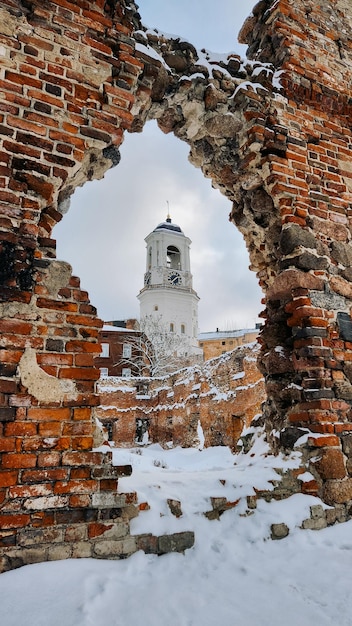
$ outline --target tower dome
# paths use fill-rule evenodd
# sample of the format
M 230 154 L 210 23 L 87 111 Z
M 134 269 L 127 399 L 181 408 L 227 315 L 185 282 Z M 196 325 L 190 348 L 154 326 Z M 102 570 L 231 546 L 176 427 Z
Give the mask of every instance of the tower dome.
M 173 224 L 171 219 L 169 215 L 168 215 L 165 221 L 161 223 L 155 228 L 153 232 L 155 232 L 159 230 L 168 230 L 173 232 L 177 232 L 183 235 L 184 234 L 179 225 Z

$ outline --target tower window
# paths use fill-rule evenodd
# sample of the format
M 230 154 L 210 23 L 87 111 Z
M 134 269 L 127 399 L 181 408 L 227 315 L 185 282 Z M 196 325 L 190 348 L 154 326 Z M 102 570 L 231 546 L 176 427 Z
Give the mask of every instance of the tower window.
M 174 332 L 174 323 L 170 323 L 170 332 Z
M 181 324 L 181 334 L 185 334 L 185 324 Z
M 167 251 L 167 267 L 171 269 L 176 269 L 180 270 L 181 268 L 181 256 L 180 252 L 176 246 L 168 246 Z
M 154 311 L 158 311 L 158 305 L 155 305 L 154 307 Z

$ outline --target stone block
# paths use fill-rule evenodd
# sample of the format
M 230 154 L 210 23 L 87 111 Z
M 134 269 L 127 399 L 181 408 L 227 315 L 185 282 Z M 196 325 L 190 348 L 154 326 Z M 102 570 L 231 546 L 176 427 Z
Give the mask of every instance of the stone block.
M 317 518 L 313 518 L 315 519 L 310 518 L 303 521 L 302 523 L 302 527 L 303 529 L 316 530 L 320 530 L 327 527 L 327 522 L 325 517 L 319 518 L 321 517 Z
M 348 478 L 343 480 L 328 480 L 325 484 L 323 490 L 323 499 L 327 504 L 334 505 L 335 503 L 340 504 L 344 504 L 352 501 L 352 478 Z
M 189 531 L 177 533 L 174 534 L 161 536 L 158 540 L 158 554 L 160 555 L 172 552 L 183 552 L 187 549 L 193 547 L 194 543 L 194 533 Z
M 125 494 L 117 494 L 106 492 L 108 493 L 97 493 L 93 494 L 92 499 L 92 506 L 96 508 L 102 508 L 121 507 L 125 506 L 126 502 Z
M 336 505 L 332 508 L 326 509 L 325 513 L 326 517 L 327 524 L 330 525 L 334 524 L 337 522 L 341 523 L 347 521 L 347 514 L 346 507 L 343 505 Z
M 281 234 L 280 239 L 280 249 L 283 254 L 290 254 L 297 248 L 301 246 L 304 248 L 316 249 L 318 241 L 316 237 L 313 233 L 308 230 L 303 228 L 296 224 L 289 224 L 288 227 L 284 228 Z
M 25 529 L 20 531 L 18 535 L 18 544 L 22 546 L 31 546 L 39 544 L 63 542 L 64 540 L 64 532 L 62 528 L 57 528 L 50 528 L 35 530 Z
M 22 549 L 21 551 L 16 551 L 15 555 L 15 559 L 20 557 L 21 561 L 21 565 L 26 565 L 30 564 L 39 563 L 47 560 L 47 547 L 39 547 L 35 548 Z M 10 556 L 9 552 L 6 556 Z
M 312 505 L 310 508 L 310 513 L 311 519 L 319 519 L 324 518 L 325 520 L 325 512 L 322 506 L 323 505 Z
M 271 525 L 271 539 L 275 540 L 279 540 L 284 538 L 288 536 L 289 534 L 289 530 L 288 526 L 284 523 L 276 523 Z
M 344 312 L 338 312 L 337 317 L 337 322 L 339 329 L 341 337 L 346 341 L 352 342 L 352 320 L 350 315 Z
M 109 540 L 107 541 L 95 541 L 93 545 L 93 554 L 98 557 L 105 558 L 124 558 L 136 552 L 137 548 L 137 542 L 135 537 L 130 536 L 125 539 L 118 541 Z
M 92 548 L 91 544 L 87 541 L 77 541 L 79 542 L 75 542 L 72 546 L 72 558 L 88 558 L 92 557 Z
M 62 560 L 70 558 L 72 555 L 72 546 L 68 544 L 61 544 L 63 545 L 53 546 L 49 546 L 48 549 L 48 560 L 51 561 L 58 560 Z
M 151 534 L 140 535 L 140 536 L 136 537 L 137 544 L 137 548 L 144 551 L 147 554 L 158 554 L 158 537 Z
M 294 269 L 287 269 L 280 273 L 275 279 L 269 289 L 267 295 L 267 299 L 277 300 L 283 298 L 290 297 L 293 289 L 303 287 L 307 289 L 320 290 L 321 292 L 324 288 L 324 281 L 321 279 L 309 273 Z
M 247 500 L 246 498 L 247 504 L 247 508 L 251 510 L 257 508 L 257 498 L 255 495 L 254 495 L 247 496 Z
M 346 475 L 346 471 L 343 454 L 340 449 L 334 448 L 326 448 L 328 449 L 322 450 L 320 458 L 314 462 L 314 467 L 317 471 L 323 480 L 334 479 L 343 479 Z

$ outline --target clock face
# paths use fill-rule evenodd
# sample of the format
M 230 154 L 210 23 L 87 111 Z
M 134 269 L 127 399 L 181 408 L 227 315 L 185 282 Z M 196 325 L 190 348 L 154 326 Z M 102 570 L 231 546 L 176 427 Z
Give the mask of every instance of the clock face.
M 168 278 L 168 282 L 172 285 L 179 285 L 182 283 L 182 279 L 180 274 L 176 271 L 173 271 L 169 273 Z

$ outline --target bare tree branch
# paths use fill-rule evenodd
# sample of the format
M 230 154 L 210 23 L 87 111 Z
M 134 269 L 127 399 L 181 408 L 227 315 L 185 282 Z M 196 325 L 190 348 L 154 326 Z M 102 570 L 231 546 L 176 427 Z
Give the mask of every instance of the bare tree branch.
M 126 345 L 131 346 L 131 356 L 122 358 L 118 363 L 130 367 L 135 372 L 137 376 L 162 376 L 181 367 L 188 348 L 186 339 L 181 336 L 169 331 L 161 316 L 148 315 L 141 319 L 139 327 L 141 334 L 135 337 L 129 337 L 126 341 Z

